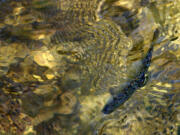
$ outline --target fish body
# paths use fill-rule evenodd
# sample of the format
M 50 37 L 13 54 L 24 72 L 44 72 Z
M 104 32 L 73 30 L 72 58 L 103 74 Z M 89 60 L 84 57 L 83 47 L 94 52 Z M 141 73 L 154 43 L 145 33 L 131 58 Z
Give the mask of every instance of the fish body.
M 150 65 L 152 56 L 153 48 L 153 42 L 150 48 L 147 53 L 147 54 L 141 61 L 141 68 L 137 74 L 137 76 L 135 78 L 128 82 L 127 81 L 123 87 L 124 88 L 110 88 L 110 91 L 113 91 L 113 89 L 120 89 L 118 93 L 114 94 L 112 94 L 112 96 L 107 102 L 103 108 L 102 111 L 104 114 L 109 114 L 111 113 L 126 101 L 128 100 L 137 89 L 144 86 L 146 82 L 146 74 Z

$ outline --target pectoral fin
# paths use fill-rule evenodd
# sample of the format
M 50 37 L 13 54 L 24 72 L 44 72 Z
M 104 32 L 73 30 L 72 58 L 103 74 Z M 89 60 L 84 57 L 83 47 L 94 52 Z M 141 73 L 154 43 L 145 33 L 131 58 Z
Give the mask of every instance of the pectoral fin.
M 112 86 L 109 90 L 109 92 L 112 96 L 113 97 L 116 95 L 115 88 L 112 88 Z
M 128 79 L 127 82 L 123 82 L 121 85 L 117 86 L 116 86 L 109 88 L 109 92 L 112 96 L 113 97 L 118 96 L 116 95 L 122 91 L 122 90 L 128 86 L 130 81 Z
M 146 73 L 145 78 L 143 86 L 145 86 L 151 77 L 151 72 L 147 72 L 147 75 Z

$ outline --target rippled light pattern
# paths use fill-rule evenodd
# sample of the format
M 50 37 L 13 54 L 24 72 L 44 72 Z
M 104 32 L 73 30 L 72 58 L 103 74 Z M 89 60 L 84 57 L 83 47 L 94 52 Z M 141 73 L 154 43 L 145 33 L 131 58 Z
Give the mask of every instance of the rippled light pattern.
M 175 135 L 179 134 L 180 124 L 180 46 L 180 0 L 82 0 L 0 0 L 0 135 Z M 109 88 L 118 88 L 122 90 L 125 84 L 132 83 L 128 80 L 134 80 L 138 78 L 138 73 L 143 71 L 139 63 L 146 55 L 153 41 L 153 34 L 157 28 L 160 32 L 156 40 L 152 54 L 151 62 L 148 63 L 148 68 L 146 74 L 147 78 L 143 78 L 144 85 L 138 82 L 139 85 L 130 97 L 109 114 L 103 114 L 102 109 L 106 104 L 112 93 Z M 114 94 L 119 93 L 115 89 Z

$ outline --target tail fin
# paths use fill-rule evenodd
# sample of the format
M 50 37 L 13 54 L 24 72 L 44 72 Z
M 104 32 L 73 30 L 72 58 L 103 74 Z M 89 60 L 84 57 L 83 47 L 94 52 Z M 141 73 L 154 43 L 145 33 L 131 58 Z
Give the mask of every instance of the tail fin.
M 142 63 L 144 65 L 144 69 L 147 69 L 149 66 L 151 62 L 152 54 L 155 42 L 159 35 L 159 31 L 157 28 L 154 33 L 152 42 L 150 47 L 145 57 L 143 58 Z

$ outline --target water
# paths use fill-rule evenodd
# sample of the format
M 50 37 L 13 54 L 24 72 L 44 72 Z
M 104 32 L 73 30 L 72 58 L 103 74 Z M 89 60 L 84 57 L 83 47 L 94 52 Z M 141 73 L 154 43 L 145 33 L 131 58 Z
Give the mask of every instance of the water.
M 5 135 L 96 135 L 178 135 L 180 124 L 180 94 L 179 90 L 180 86 L 180 21 L 180 0 L 161 0 L 157 1 L 151 0 L 46 0 L 36 0 L 28 1 L 18 0 L 14 1 L 8 0 L 0 0 L 0 7 L 0 102 L 0 134 Z M 141 70 L 139 63 L 146 54 L 152 42 L 155 30 L 159 30 L 159 34 L 156 38 L 150 66 L 146 75 L 146 85 L 136 90 L 129 99 L 110 114 L 103 114 L 102 109 L 111 96 L 109 89 L 113 87 L 122 89 L 124 84 L 137 77 L 137 73 Z

